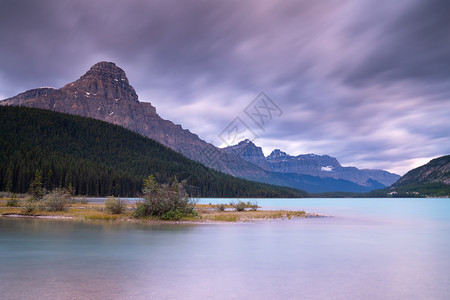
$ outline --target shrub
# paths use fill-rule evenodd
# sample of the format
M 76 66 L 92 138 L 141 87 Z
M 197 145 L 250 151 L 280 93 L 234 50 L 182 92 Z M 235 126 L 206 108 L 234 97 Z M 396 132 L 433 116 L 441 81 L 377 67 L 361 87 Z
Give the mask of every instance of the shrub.
M 126 201 L 119 198 L 109 197 L 105 200 L 105 209 L 111 213 L 114 214 L 119 214 L 123 213 L 126 209 Z
M 215 210 L 217 211 L 221 211 L 221 212 L 225 211 L 226 206 L 224 205 L 226 204 L 218 204 L 215 206 Z
M 171 210 L 163 214 L 161 217 L 162 220 L 179 220 L 191 215 L 193 216 L 197 214 L 195 212 L 192 208 L 192 210 L 186 209 L 182 210 L 176 209 L 178 210 Z
M 141 217 L 152 216 L 167 220 L 178 220 L 188 216 L 195 215 L 194 207 L 195 201 L 189 197 L 185 191 L 185 181 L 178 183 L 177 178 L 174 179 L 172 184 L 158 184 L 152 175 L 145 179 L 144 183 L 143 195 L 144 201 L 136 203 L 136 209 L 133 214 L 134 217 Z
M 244 211 L 245 209 L 246 207 L 247 209 L 247 203 L 246 203 L 242 201 L 238 201 L 238 202 L 233 204 L 233 205 L 237 212 L 238 211 Z
M 44 208 L 41 202 L 37 202 L 30 199 L 29 201 L 25 201 L 27 202 L 22 206 L 21 213 L 23 214 L 30 215 L 35 214 L 38 210 L 42 210 Z
M 19 207 L 20 205 L 20 204 L 15 194 L 12 194 L 10 198 L 7 201 L 6 206 L 11 207 Z
M 250 210 L 255 211 L 258 209 L 258 205 L 257 201 L 252 202 L 250 201 L 247 202 L 247 206 L 248 208 L 249 206 Z
M 72 201 L 70 194 L 69 194 L 66 190 L 62 189 L 57 188 L 59 189 L 55 189 L 48 194 L 43 197 L 42 203 L 48 211 L 63 211 L 68 207 L 69 207 Z
M 23 214 L 31 214 L 35 212 L 36 210 L 35 203 L 29 202 L 28 202 L 22 207 L 21 212 Z

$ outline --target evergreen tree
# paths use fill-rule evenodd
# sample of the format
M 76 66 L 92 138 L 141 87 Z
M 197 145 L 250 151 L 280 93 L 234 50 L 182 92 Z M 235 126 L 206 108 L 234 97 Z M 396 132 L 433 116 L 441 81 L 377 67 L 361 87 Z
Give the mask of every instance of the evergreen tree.
M 12 191 L 13 186 L 12 188 L 12 182 L 11 178 L 9 178 L 6 185 L 5 190 L 7 192 L 12 192 Z
M 178 193 L 179 191 L 179 185 L 176 175 L 174 178 L 173 184 L 174 192 Z
M 41 172 L 36 170 L 34 179 L 32 182 L 29 187 L 29 192 L 33 197 L 35 201 L 41 200 L 45 193 L 45 191 L 43 187 L 43 184 L 41 180 Z

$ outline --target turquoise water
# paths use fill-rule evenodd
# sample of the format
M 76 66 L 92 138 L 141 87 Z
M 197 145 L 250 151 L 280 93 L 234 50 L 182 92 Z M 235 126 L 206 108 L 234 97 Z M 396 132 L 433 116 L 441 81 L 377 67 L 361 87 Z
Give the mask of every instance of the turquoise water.
M 96 298 L 117 299 L 129 298 L 140 299 L 347 299 L 450 299 L 450 199 L 259 199 L 257 203 L 264 208 L 291 209 L 302 209 L 331 216 L 327 218 L 315 218 L 230 224 L 174 225 L 115 224 L 81 223 L 67 221 L 0 218 L 0 299 L 65 299 Z M 230 201 L 222 199 L 199 199 L 203 203 L 220 203 Z

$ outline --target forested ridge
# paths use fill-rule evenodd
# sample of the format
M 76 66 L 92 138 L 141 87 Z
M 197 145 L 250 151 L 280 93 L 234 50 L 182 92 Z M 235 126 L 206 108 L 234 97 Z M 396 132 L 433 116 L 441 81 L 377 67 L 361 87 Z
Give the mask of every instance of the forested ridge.
M 45 188 L 50 190 L 56 187 L 72 187 L 77 195 L 102 196 L 112 195 L 119 196 L 135 196 L 140 194 L 143 178 L 153 173 L 160 182 L 166 182 L 175 177 L 179 180 L 186 179 L 190 194 L 194 196 L 211 197 L 305 197 L 307 193 L 299 190 L 248 181 L 215 171 L 187 158 L 155 141 L 121 127 L 97 120 L 39 109 L 9 106 L 0 106 L 0 190 L 9 189 L 13 192 L 20 193 L 26 192 L 35 176 L 36 171 L 40 172 Z

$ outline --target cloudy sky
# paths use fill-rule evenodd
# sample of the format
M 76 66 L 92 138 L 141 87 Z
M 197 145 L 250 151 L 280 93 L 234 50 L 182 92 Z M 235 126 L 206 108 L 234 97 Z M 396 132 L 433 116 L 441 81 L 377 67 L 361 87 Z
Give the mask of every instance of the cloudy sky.
M 195 132 L 203 139 L 218 146 L 225 145 L 218 135 L 237 117 L 257 134 L 255 141 L 268 154 L 277 147 L 293 155 L 309 153 L 326 154 L 336 157 L 343 165 L 364 168 L 381 168 L 401 174 L 428 161 L 433 157 L 450 154 L 450 0 L 395 1 L 333 0 L 328 1 L 222 0 L 117 0 L 76 1 L 58 0 L 1 0 L 0 5 L 0 99 L 7 98 L 29 89 L 44 86 L 60 87 L 77 79 L 98 61 L 112 61 L 125 70 L 141 101 L 151 102 L 161 116 Z M 262 90 L 284 113 L 277 114 L 261 129 L 243 112 Z

